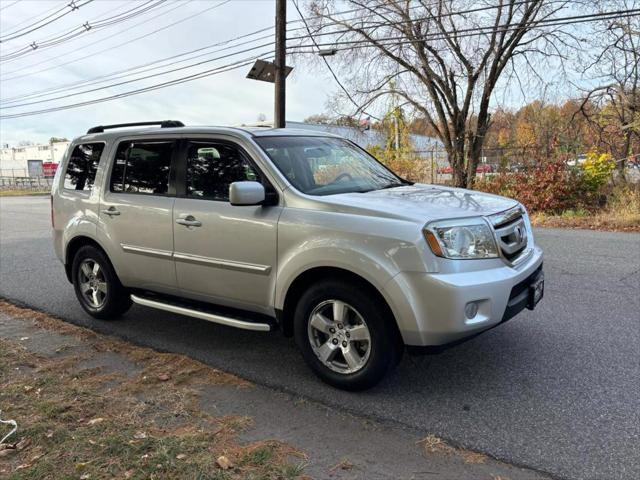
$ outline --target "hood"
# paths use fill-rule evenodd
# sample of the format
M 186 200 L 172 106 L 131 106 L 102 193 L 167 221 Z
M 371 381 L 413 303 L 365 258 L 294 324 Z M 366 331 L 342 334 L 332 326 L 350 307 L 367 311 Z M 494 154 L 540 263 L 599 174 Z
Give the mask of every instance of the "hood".
M 425 184 L 414 184 L 405 186 L 362 193 L 347 193 L 328 196 L 322 199 L 347 213 L 355 213 L 409 220 L 424 223 L 435 220 L 488 215 L 506 210 L 518 204 L 515 200 L 490 194 L 470 190 Z

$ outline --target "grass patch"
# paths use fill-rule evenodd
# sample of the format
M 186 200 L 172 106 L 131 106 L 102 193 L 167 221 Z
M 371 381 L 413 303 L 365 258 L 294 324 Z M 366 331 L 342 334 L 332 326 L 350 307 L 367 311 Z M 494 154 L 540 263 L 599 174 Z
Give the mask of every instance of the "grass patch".
M 0 339 L 0 403 L 3 407 L 2 418 L 16 419 L 19 431 L 8 440 L 9 445 L 0 446 L 0 477 L 15 480 L 32 480 L 45 478 L 104 479 L 160 479 L 171 478 L 208 479 L 295 479 L 302 475 L 306 456 L 292 447 L 279 441 L 266 441 L 242 445 L 236 435 L 253 423 L 249 417 L 215 417 L 200 409 L 198 386 L 203 384 L 236 385 L 241 393 L 243 388 L 250 388 L 250 383 L 180 355 L 164 354 L 91 333 L 41 313 L 0 302 L 0 311 L 85 340 L 88 348 L 75 355 L 39 356 L 17 342 Z M 105 350 L 121 354 L 136 364 L 137 372 L 106 372 L 99 368 L 84 368 L 84 361 Z M 223 469 L 217 461 L 222 455 L 230 462 Z
M 50 195 L 52 190 L 48 189 L 8 189 L 0 189 L 0 197 L 21 196 L 37 196 Z
M 640 186 L 626 185 L 615 186 L 607 197 L 607 204 L 599 210 L 591 211 L 583 209 L 567 210 L 559 214 L 533 213 L 531 217 L 533 225 L 539 227 L 572 228 L 615 231 L 640 232 Z

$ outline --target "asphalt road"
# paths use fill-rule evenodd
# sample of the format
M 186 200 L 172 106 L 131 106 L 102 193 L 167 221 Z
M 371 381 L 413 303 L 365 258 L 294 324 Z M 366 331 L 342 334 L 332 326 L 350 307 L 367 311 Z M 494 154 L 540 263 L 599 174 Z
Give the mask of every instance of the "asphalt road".
M 49 225 L 49 200 L 45 197 L 0 198 L 0 295 L 80 324 L 162 350 L 180 352 L 263 385 L 291 392 L 358 414 L 399 423 L 416 430 L 437 434 L 459 445 L 481 451 L 508 462 L 540 470 L 559 478 L 582 479 L 640 479 L 640 235 L 566 230 L 537 230 L 537 241 L 545 250 L 546 297 L 535 312 L 527 311 L 506 324 L 441 355 L 428 357 L 405 357 L 398 369 L 383 384 L 368 392 L 353 394 L 336 390 L 319 383 L 303 363 L 292 342 L 276 333 L 268 334 L 238 330 L 140 307 L 133 307 L 121 322 L 95 322 L 82 312 L 51 248 Z

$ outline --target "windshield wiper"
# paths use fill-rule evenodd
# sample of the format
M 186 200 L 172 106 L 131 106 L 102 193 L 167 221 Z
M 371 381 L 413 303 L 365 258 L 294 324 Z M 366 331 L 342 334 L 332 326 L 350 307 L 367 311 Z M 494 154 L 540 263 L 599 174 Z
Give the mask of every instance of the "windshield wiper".
M 357 193 L 367 193 L 373 191 L 381 190 L 405 186 L 413 185 L 413 182 L 408 181 L 404 180 L 399 181 L 401 182 L 392 182 L 384 186 L 377 188 L 362 190 L 357 191 Z

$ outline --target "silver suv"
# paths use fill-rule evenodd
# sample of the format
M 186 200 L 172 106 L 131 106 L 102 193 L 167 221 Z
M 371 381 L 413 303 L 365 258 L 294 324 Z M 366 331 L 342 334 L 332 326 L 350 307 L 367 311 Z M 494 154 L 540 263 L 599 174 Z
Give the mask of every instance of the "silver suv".
M 412 183 L 400 178 L 352 142 L 331 134 L 289 129 L 188 127 L 177 121 L 98 126 L 72 142 L 56 177 L 52 193 L 53 244 L 82 307 L 93 317 L 106 320 L 121 316 L 134 303 L 242 329 L 269 331 L 276 328 L 294 338 L 306 362 L 323 381 L 340 388 L 355 390 L 371 387 L 399 362 L 404 348 L 436 352 L 474 336 L 505 321 L 525 308 L 533 309 L 543 294 L 542 252 L 535 244 L 526 210 L 514 200 L 461 189 Z

